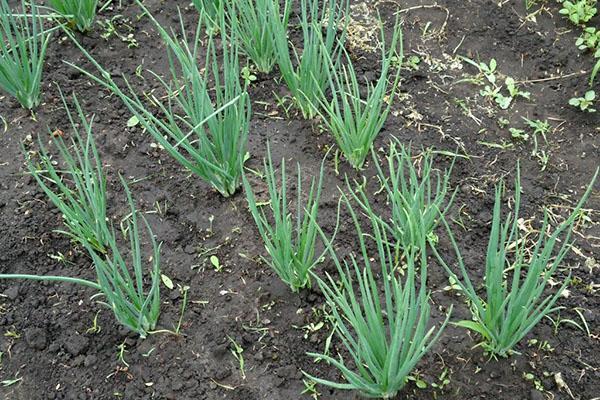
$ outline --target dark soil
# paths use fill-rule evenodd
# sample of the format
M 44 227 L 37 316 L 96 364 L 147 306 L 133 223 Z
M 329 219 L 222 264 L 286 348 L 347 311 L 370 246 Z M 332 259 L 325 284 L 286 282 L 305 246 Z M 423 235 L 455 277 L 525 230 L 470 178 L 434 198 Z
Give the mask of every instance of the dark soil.
M 128 212 L 117 173 L 137 182 L 131 186 L 140 209 L 144 210 L 157 238 L 162 242 L 162 269 L 175 284 L 191 287 L 180 336 L 158 333 L 142 340 L 119 326 L 110 312 L 89 299 L 93 292 L 77 286 L 16 281 L 0 281 L 0 394 L 10 400 L 75 399 L 305 399 L 302 371 L 324 378 L 339 380 L 338 372 L 324 363 L 315 363 L 305 352 L 322 351 L 331 328 L 329 324 L 312 333 L 301 327 L 323 320 L 323 296 L 316 290 L 293 294 L 258 257 L 265 254 L 241 192 L 227 200 L 183 169 L 165 153 L 152 147 L 152 138 L 138 127 L 126 128 L 130 115 L 122 103 L 62 62 L 89 66 L 73 44 L 57 33 L 49 49 L 44 79 L 44 100 L 33 118 L 10 97 L 0 97 L 0 114 L 8 127 L 0 136 L 0 273 L 62 274 L 94 279 L 89 258 L 64 236 L 53 231 L 62 227 L 61 216 L 25 171 L 21 144 L 57 128 L 69 131 L 56 84 L 67 93 L 75 92 L 88 112 L 96 114 L 95 135 L 109 179 L 110 214 L 117 221 Z M 582 113 L 567 104 L 570 97 L 584 94 L 592 57 L 577 50 L 574 43 L 579 31 L 559 16 L 555 2 L 549 2 L 534 22 L 524 22 L 524 1 L 438 0 L 439 7 L 415 8 L 403 13 L 405 53 L 421 57 L 418 69 L 403 71 L 402 93 L 375 146 L 381 149 L 393 135 L 419 152 L 422 146 L 469 155 L 456 161 L 451 184 L 459 189 L 451 217 L 465 226 L 454 226 L 464 256 L 475 277 L 481 278 L 492 210 L 494 185 L 502 176 L 512 183 L 517 160 L 521 160 L 523 201 L 521 217 L 539 224 L 543 206 L 550 206 L 560 220 L 579 197 L 600 162 L 600 113 Z M 428 384 L 423 390 L 410 381 L 398 399 L 591 399 L 600 397 L 600 268 L 588 268 L 600 260 L 600 199 L 597 186 L 587 205 L 589 221 L 578 229 L 575 252 L 569 253 L 555 281 L 562 281 L 571 269 L 574 279 L 568 298 L 560 299 L 560 317 L 583 324 L 575 308 L 586 318 L 589 334 L 566 322 L 557 329 L 546 318 L 517 346 L 521 355 L 490 361 L 465 330 L 449 326 L 430 353 L 418 364 L 416 374 Z M 275 158 L 300 163 L 307 176 L 317 174 L 322 157 L 333 141 L 314 124 L 278 108 L 273 92 L 285 95 L 276 72 L 253 83 L 254 116 L 250 134 L 250 168 L 259 168 L 269 139 Z M 139 46 L 131 49 L 118 38 L 101 39 L 103 28 L 97 24 L 89 35 L 79 37 L 83 45 L 112 73 L 133 76 L 137 66 L 165 74 L 167 57 L 149 18 L 141 17 L 140 9 L 126 0 L 123 8 L 103 12 L 101 22 L 118 14 L 126 17 Z M 485 61 L 496 58 L 499 72 L 524 83 L 532 100 L 519 99 L 504 112 L 480 96 L 478 86 L 458 80 L 477 73 L 471 65 L 458 63 L 458 54 Z M 553 128 L 542 148 L 551 156 L 545 172 L 531 155 L 532 142 L 513 142 L 507 128 L 498 127 L 501 116 L 514 127 L 524 127 L 521 117 L 550 120 Z M 453 320 L 468 318 L 468 309 L 456 292 L 444 290 L 449 284 L 444 272 L 432 258 L 428 285 L 432 292 L 433 320 L 439 325 L 451 303 L 455 305 Z M 338 190 L 344 175 L 359 177 L 342 161 L 338 175 L 328 167 L 320 221 L 329 233 L 335 224 Z M 168 25 L 177 22 L 176 6 L 184 7 L 185 18 L 193 27 L 195 12 L 186 1 L 146 0 L 147 8 Z M 178 321 L 183 298 L 178 290 L 164 288 L 160 328 L 171 329 Z M 376 2 L 383 19 L 391 26 L 395 11 L 433 2 Z M 345 223 L 336 243 L 342 251 L 357 248 L 353 226 Z M 367 76 L 375 76 L 377 54 L 366 53 L 357 63 Z M 228 336 L 244 348 L 246 379 L 242 379 Z M 359 395 L 317 386 L 321 399 L 350 399 Z M 446 235 L 440 230 L 439 251 L 451 260 L 455 257 Z M 149 79 L 131 78 L 140 90 L 150 90 L 154 83 Z M 216 254 L 225 270 L 216 273 L 206 259 Z M 450 159 L 440 154 L 435 161 L 438 168 L 449 167 Z M 527 344 L 532 339 L 547 341 L 550 348 Z M 491 147 L 482 143 L 512 143 L 510 148 Z M 100 332 L 89 332 L 96 314 Z M 558 372 L 573 395 L 556 382 Z M 125 345 L 124 362 L 119 359 L 119 345 Z M 319 270 L 333 270 L 328 261 Z M 118 27 L 127 36 L 127 27 L 121 23 Z M 371 165 L 364 175 L 373 176 Z M 472 118 L 458 103 L 471 111 Z

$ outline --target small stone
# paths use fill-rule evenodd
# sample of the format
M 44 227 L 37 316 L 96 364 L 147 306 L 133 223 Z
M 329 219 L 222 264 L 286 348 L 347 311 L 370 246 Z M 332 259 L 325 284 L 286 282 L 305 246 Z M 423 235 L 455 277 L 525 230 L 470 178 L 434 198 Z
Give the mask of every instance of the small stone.
M 19 294 L 19 286 L 12 286 L 8 288 L 4 293 L 10 300 L 16 300 Z
M 545 398 L 543 394 L 540 391 L 533 389 L 530 392 L 530 400 L 545 400 Z
M 97 357 L 93 355 L 87 355 L 84 361 L 84 365 L 87 369 L 88 368 L 96 364 L 97 362 Z
M 45 350 L 47 343 L 47 339 L 45 330 L 38 328 L 30 328 L 25 331 L 25 339 L 30 348 L 37 350 Z
M 88 347 L 89 341 L 86 337 L 79 335 L 70 335 L 64 343 L 65 349 L 73 356 L 77 356 L 83 353 Z

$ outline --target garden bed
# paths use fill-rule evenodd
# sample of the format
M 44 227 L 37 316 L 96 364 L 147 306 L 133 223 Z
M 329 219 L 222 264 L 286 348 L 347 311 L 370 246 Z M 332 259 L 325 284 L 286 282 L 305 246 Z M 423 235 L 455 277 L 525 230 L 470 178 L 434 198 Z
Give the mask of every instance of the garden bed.
M 127 127 L 132 114 L 116 98 L 62 61 L 93 68 L 66 36 L 57 32 L 51 40 L 43 80 L 43 102 L 33 117 L 9 96 L 0 97 L 0 114 L 7 129 L 0 128 L 0 273 L 63 274 L 93 279 L 89 256 L 54 229 L 62 229 L 61 215 L 26 171 L 21 145 L 57 129 L 69 130 L 56 84 L 66 93 L 75 92 L 86 112 L 95 113 L 94 135 L 108 175 L 109 211 L 120 218 L 129 213 L 117 173 L 129 179 L 131 191 L 161 244 L 162 271 L 175 285 L 174 290 L 163 286 L 159 329 L 173 329 L 180 319 L 183 296 L 177 285 L 190 287 L 180 335 L 159 332 L 144 339 L 120 326 L 109 311 L 89 299 L 93 291 L 66 284 L 0 280 L 0 393 L 7 399 L 301 399 L 315 395 L 302 372 L 339 381 L 339 372 L 324 362 L 316 363 L 305 353 L 322 351 L 332 328 L 324 313 L 324 298 L 316 287 L 293 293 L 259 257 L 266 254 L 242 191 L 227 199 L 177 164 L 139 125 Z M 477 279 L 482 278 L 494 200 L 494 185 L 503 177 L 511 188 L 518 159 L 521 167 L 523 227 L 538 225 L 547 206 L 559 222 L 577 201 L 600 163 L 600 113 L 581 112 L 567 102 L 586 93 L 593 58 L 573 45 L 580 32 L 559 15 L 557 3 L 548 1 L 534 19 L 525 17 L 541 6 L 526 10 L 523 1 L 452 1 L 411 1 L 386 1 L 354 7 L 355 19 L 370 28 L 364 11 L 378 9 L 387 26 L 392 27 L 396 11 L 402 10 L 406 62 L 399 95 L 374 149 L 386 148 L 392 135 L 417 152 L 430 146 L 436 150 L 435 167 L 449 168 L 452 153 L 459 155 L 452 171 L 451 186 L 458 189 L 450 217 L 464 258 Z M 569 266 L 574 280 L 557 304 L 565 309 L 551 315 L 557 325 L 545 317 L 517 347 L 520 355 L 492 360 L 476 347 L 476 336 L 450 324 L 430 352 L 418 363 L 414 376 L 397 398 L 426 399 L 592 399 L 600 397 L 600 199 L 597 182 L 576 230 L 574 251 L 569 252 L 557 274 L 557 284 L 567 277 Z M 307 176 L 318 175 L 323 156 L 334 142 L 317 120 L 307 121 L 276 98 L 288 94 L 277 73 L 259 75 L 249 88 L 253 111 L 249 137 L 249 168 L 259 170 L 269 141 L 274 161 L 285 157 L 291 166 L 298 162 Z M 151 91 L 151 80 L 136 77 L 136 69 L 167 74 L 168 58 L 154 26 L 135 3 L 111 8 L 98 15 L 98 23 L 88 35 L 76 34 L 77 39 L 114 77 L 125 73 L 139 90 Z M 479 94 L 482 88 L 469 81 L 479 71 L 459 56 L 482 61 L 496 60 L 498 74 L 512 77 L 531 96 L 515 99 L 505 111 Z M 319 222 L 329 234 L 335 226 L 339 186 L 343 187 L 345 174 L 356 180 L 363 174 L 371 181 L 375 170 L 370 160 L 363 173 L 355 171 L 346 162 L 334 163 L 331 156 L 326 168 Z M 453 303 L 453 320 L 470 318 L 464 298 L 451 288 L 446 273 L 432 255 L 430 259 L 428 286 L 432 292 L 432 319 L 438 326 Z M 187 26 L 193 26 L 198 12 L 185 1 L 146 0 L 145 5 L 165 26 L 178 24 L 177 6 L 181 7 Z M 533 141 L 515 139 L 508 127 L 527 130 L 523 118 L 547 120 L 552 127 L 540 146 L 548 157 L 545 164 L 532 155 Z M 365 35 L 359 31 L 354 38 L 357 70 L 366 77 L 378 77 L 378 53 L 368 53 L 357 40 Z M 354 227 L 344 219 L 335 242 L 342 253 L 358 249 Z M 349 399 L 359 395 L 316 385 L 320 399 Z M 438 251 L 454 261 L 454 251 L 444 231 L 439 229 Z M 243 348 L 244 370 L 234 355 L 233 341 Z M 330 260 L 316 266 L 318 273 L 336 270 Z M 110 34 L 106 22 L 112 19 L 119 35 Z M 216 271 L 209 256 L 216 256 L 222 269 Z M 385 214 L 385 204 L 381 200 L 374 205 Z M 574 320 L 583 330 L 564 320 Z M 299 37 L 292 27 L 292 40 Z

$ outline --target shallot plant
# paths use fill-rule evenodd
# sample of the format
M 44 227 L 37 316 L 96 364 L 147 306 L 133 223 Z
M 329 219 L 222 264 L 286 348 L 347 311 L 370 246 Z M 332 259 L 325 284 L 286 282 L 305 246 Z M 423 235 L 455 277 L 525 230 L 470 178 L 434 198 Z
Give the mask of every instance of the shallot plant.
M 192 2 L 198 11 L 203 14 L 207 17 L 209 23 L 214 26 L 219 27 L 219 21 L 223 18 L 224 14 L 224 1 L 220 0 L 192 0 Z
M 382 224 L 400 249 L 407 251 L 415 248 L 423 251 L 422 244 L 430 240 L 437 240 L 434 231 L 442 217 L 447 213 L 453 202 L 456 191 L 451 192 L 449 180 L 453 166 L 443 172 L 434 170 L 433 165 L 434 158 L 431 150 L 424 151 L 414 162 L 409 148 L 405 148 L 395 137 L 390 143 L 389 151 L 386 157 L 387 162 L 383 168 L 380 164 L 376 152 L 372 150 L 373 161 L 377 170 L 377 175 L 391 212 L 389 220 L 380 220 Z M 357 201 L 363 209 L 367 210 L 371 207 L 369 203 L 369 197 L 364 186 L 360 184 L 356 191 Z
M 61 96 L 71 128 L 66 134 L 60 128 L 51 133 L 52 140 L 59 152 L 62 164 L 58 164 L 46 147 L 43 140 L 39 138 L 39 154 L 28 157 L 27 164 L 29 171 L 54 205 L 61 211 L 67 231 L 60 231 L 82 245 L 88 245 L 96 251 L 106 254 L 110 235 L 105 228 L 107 211 L 106 198 L 106 178 L 93 136 L 93 115 L 88 121 L 75 95 L 73 97 L 77 118 L 70 110 L 61 91 Z M 62 135 L 69 135 L 68 140 Z
M 278 0 L 238 0 L 231 2 L 226 2 L 227 6 L 225 10 L 231 28 L 233 40 L 237 41 L 243 51 L 254 64 L 260 72 L 269 73 L 272 69 L 276 62 L 276 48 L 275 43 L 277 34 L 282 34 L 277 30 L 279 26 L 287 34 L 288 19 L 291 7 L 291 0 L 285 0 L 282 10 Z
M 304 42 L 302 50 L 293 47 L 290 56 L 290 48 L 287 36 L 287 30 L 282 20 L 273 22 L 273 31 L 275 38 L 275 49 L 277 62 L 282 76 L 292 96 L 297 107 L 302 113 L 303 117 L 309 119 L 318 115 L 316 107 L 319 94 L 326 90 L 329 80 L 330 64 L 335 66 L 339 63 L 346 38 L 347 22 L 346 16 L 349 5 L 348 0 L 324 0 L 325 5 L 321 0 L 300 0 L 300 25 Z
M 401 26 L 397 18 L 394 28 L 391 42 L 386 47 L 383 26 L 381 24 L 382 60 L 381 73 L 376 83 L 365 82 L 367 88 L 366 95 L 362 95 L 362 85 L 348 53 L 343 49 L 347 64 L 339 63 L 339 59 L 331 59 L 325 46 L 322 52 L 326 55 L 325 66 L 325 75 L 327 79 L 327 85 L 322 85 L 315 81 L 316 98 L 307 95 L 305 99 L 313 104 L 314 108 L 321 117 L 333 136 L 340 149 L 350 164 L 357 169 L 361 168 L 371 149 L 374 141 L 381 130 L 389 114 L 393 100 L 399 87 L 400 70 L 403 54 Z M 330 93 L 331 100 L 327 99 Z
M 553 294 L 544 295 L 544 291 L 556 274 L 557 270 L 572 246 L 571 236 L 574 223 L 583 205 L 591 192 L 598 173 L 598 169 L 590 185 L 568 218 L 552 231 L 546 211 L 538 235 L 529 248 L 530 240 L 520 232 L 519 223 L 520 191 L 520 174 L 517 166 L 513 210 L 503 221 L 501 207 L 504 184 L 497 185 L 495 192 L 495 203 L 486 257 L 483 291 L 478 291 L 470 276 L 453 234 L 445 220 L 444 222 L 457 256 L 460 278 L 450 267 L 433 246 L 433 250 L 450 277 L 455 281 L 470 304 L 472 319 L 457 322 L 456 325 L 469 329 L 479 334 L 483 340 L 478 344 L 492 356 L 506 357 L 516 352 L 514 348 L 537 324 L 543 317 L 559 309 L 556 303 L 570 282 L 570 274 Z
M 215 39 L 212 35 L 208 38 L 206 62 L 200 66 L 198 62 L 203 31 L 203 19 L 201 15 L 193 40 L 189 40 L 180 14 L 181 36 L 174 32 L 167 32 L 139 1 L 138 3 L 155 24 L 167 48 L 171 77 L 170 83 L 153 73 L 153 76 L 166 92 L 164 97 L 149 96 L 150 106 L 138 95 L 126 77 L 122 77 L 127 88 L 122 89 L 105 69 L 70 35 L 80 49 L 98 70 L 101 74 L 95 75 L 73 64 L 69 64 L 117 95 L 144 129 L 174 158 L 187 169 L 209 183 L 225 197 L 232 195 L 241 184 L 243 164 L 247 156 L 247 141 L 251 110 L 250 101 L 246 88 L 240 81 L 239 51 L 235 42 L 231 42 L 225 32 L 223 19 L 221 33 L 222 57 L 218 58 Z
M 342 195 L 356 229 L 358 243 L 357 256 L 352 253 L 341 262 L 329 241 L 327 246 L 340 277 L 335 278 L 327 274 L 324 279 L 314 276 L 332 310 L 336 335 L 348 353 L 348 359 L 324 354 L 308 353 L 313 357 L 324 360 L 339 369 L 346 382 L 336 382 L 315 377 L 311 377 L 315 382 L 339 389 L 358 390 L 363 396 L 388 399 L 394 398 L 407 382 L 411 372 L 435 342 L 447 324 L 451 308 L 445 321 L 437 331 L 430 324 L 430 297 L 426 287 L 427 275 L 427 260 L 425 252 L 418 255 L 414 247 L 404 254 L 405 265 L 401 266 L 394 261 L 393 249 L 388 240 L 386 229 L 380 222 L 380 218 L 369 208 L 364 210 L 372 232 L 364 232 L 356 212 L 346 195 Z M 370 241 L 374 242 L 376 254 L 369 254 Z M 375 270 L 380 270 L 380 278 L 376 279 Z M 404 270 L 402 279 L 398 271 L 400 267 Z
M 25 279 L 41 281 L 72 283 L 92 288 L 98 292 L 93 298 L 102 298 L 100 302 L 110 308 L 120 323 L 144 338 L 155 329 L 160 311 L 160 247 L 144 217 L 137 210 L 125 180 L 121 177 L 131 211 L 131 216 L 127 221 L 127 234 L 129 241 L 131 262 L 130 267 L 122 254 L 114 230 L 104 225 L 105 235 L 108 239 L 108 252 L 104 255 L 99 253 L 88 242 L 84 243 L 93 261 L 97 279 L 93 281 L 74 277 L 52 275 L 6 274 L 0 274 L 0 279 Z M 150 258 L 148 272 L 144 273 L 144 257 L 141 251 L 141 240 L 138 224 L 138 219 L 142 220 L 146 226 L 153 250 Z
M 260 206 L 249 182 L 245 175 L 243 181 L 248 205 L 269 256 L 265 261 L 294 292 L 311 285 L 310 272 L 320 260 L 322 255 L 315 254 L 318 234 L 318 215 L 324 170 L 324 163 L 322 163 L 318 180 L 312 177 L 308 192 L 303 189 L 303 179 L 299 165 L 297 166 L 296 183 L 296 209 L 294 215 L 288 206 L 293 200 L 289 198 L 285 159 L 282 159 L 279 180 L 274 168 L 269 145 L 267 151 L 267 157 L 264 161 L 264 170 L 269 196 L 268 204 Z
M 85 32 L 89 30 L 95 21 L 98 4 L 98 0 L 49 0 L 49 5 L 64 18 L 68 21 L 68 25 L 75 28 L 81 32 Z
M 22 12 L 18 14 L 12 12 L 7 0 L 0 0 L 0 89 L 17 99 L 22 106 L 27 109 L 32 109 L 39 105 L 41 97 L 41 81 L 46 51 L 50 38 L 50 32 L 44 29 L 42 19 L 38 12 L 38 7 L 32 2 L 30 13 L 26 15 L 27 5 L 26 0 L 21 0 Z

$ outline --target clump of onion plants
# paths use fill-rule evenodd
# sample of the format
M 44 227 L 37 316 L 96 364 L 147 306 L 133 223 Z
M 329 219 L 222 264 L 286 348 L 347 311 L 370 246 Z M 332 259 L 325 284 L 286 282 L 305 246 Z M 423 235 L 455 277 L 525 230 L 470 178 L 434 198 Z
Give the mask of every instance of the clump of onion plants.
M 279 180 L 274 168 L 269 146 L 267 152 L 267 157 L 264 161 L 264 174 L 268 188 L 269 198 L 268 204 L 260 206 L 256 199 L 249 181 L 244 177 L 244 184 L 248 205 L 269 256 L 265 261 L 294 292 L 311 285 L 310 273 L 321 257 L 315 251 L 319 228 L 317 222 L 324 170 L 322 163 L 318 180 L 312 177 L 307 195 L 303 190 L 301 169 L 297 165 L 296 188 L 296 212 L 294 216 L 288 206 L 293 200 L 289 199 L 285 159 L 282 159 Z
M 49 0 L 49 5 L 57 12 L 67 20 L 70 27 L 75 28 L 81 32 L 85 32 L 90 29 L 94 22 L 98 5 L 98 0 Z
M 60 231 L 82 245 L 88 245 L 96 251 L 106 253 L 110 234 L 105 228 L 107 208 L 106 201 L 106 178 L 93 136 L 93 116 L 88 121 L 75 95 L 74 100 L 77 118 L 70 110 L 62 92 L 61 97 L 72 129 L 66 133 L 58 129 L 51 133 L 52 140 L 58 150 L 62 163 L 58 164 L 39 137 L 39 150 L 37 157 L 31 156 L 26 160 L 29 171 L 50 200 L 62 213 L 66 231 Z
M 436 239 L 434 231 L 440 220 L 450 208 L 453 202 L 455 191 L 451 193 L 449 181 L 453 165 L 446 171 L 442 172 L 434 170 L 433 165 L 434 158 L 431 150 L 424 151 L 414 163 L 409 149 L 405 148 L 397 139 L 392 139 L 386 159 L 387 163 L 382 167 L 379 162 L 376 152 L 372 150 L 373 161 L 377 170 L 377 176 L 387 200 L 391 213 L 389 220 L 380 220 L 382 224 L 394 240 L 399 249 L 409 250 L 413 248 L 422 249 L 422 244 Z M 369 199 L 365 187 L 361 185 L 356 189 L 357 201 L 364 210 L 370 208 Z
M 160 312 L 160 247 L 144 217 L 137 210 L 125 180 L 121 177 L 122 183 L 125 189 L 131 211 L 131 216 L 127 221 L 126 230 L 130 246 L 130 264 L 123 257 L 113 229 L 109 228 L 107 224 L 103 225 L 104 235 L 108 239 L 107 254 L 100 254 L 88 242 L 84 243 L 93 261 L 96 274 L 96 281 L 72 277 L 52 275 L 0 274 L 0 279 L 25 279 L 55 282 L 72 283 L 92 288 L 98 292 L 93 298 L 100 298 L 100 302 L 110 308 L 119 322 L 126 327 L 144 337 L 155 328 Z M 138 219 L 142 220 L 146 226 L 153 250 L 150 258 L 148 271 L 144 274 L 144 267 L 145 261 L 141 251 L 140 236 L 138 225 Z M 149 284 L 144 283 L 149 280 Z
M 426 289 L 427 273 L 427 261 L 425 252 L 417 253 L 414 247 L 404 254 L 405 265 L 400 266 L 394 261 L 393 248 L 389 243 L 385 227 L 381 225 L 379 217 L 369 208 L 364 210 L 372 230 L 365 232 L 348 198 L 343 194 L 343 201 L 347 206 L 356 229 L 360 255 L 351 254 L 341 262 L 329 242 L 328 248 L 339 273 L 339 279 L 326 274 L 324 279 L 315 277 L 332 310 L 336 335 L 341 341 L 349 355 L 348 360 L 324 354 L 308 353 L 313 357 L 324 360 L 339 369 L 346 382 L 337 382 L 311 377 L 315 382 L 339 389 L 357 390 L 364 396 L 388 399 L 394 397 L 405 385 L 411 372 L 419 361 L 429 350 L 446 326 L 450 313 L 440 328 L 435 333 L 435 327 L 430 327 L 430 297 Z M 373 241 L 377 254 L 370 254 L 368 241 Z M 379 284 L 374 271 L 376 262 L 380 269 Z M 398 271 L 401 266 L 404 271 L 402 279 Z
M 22 106 L 27 109 L 32 109 L 39 105 L 41 97 L 41 81 L 47 46 L 51 35 L 43 26 L 43 21 L 38 12 L 38 7 L 33 2 L 28 16 L 26 12 L 27 8 L 25 0 L 21 0 L 22 14 L 14 14 L 6 0 L 0 0 L 0 89 L 17 99 Z
M 520 175 L 518 167 L 515 186 L 513 211 L 503 221 L 501 213 L 502 195 L 505 187 L 502 183 L 496 186 L 494 210 L 486 257 L 484 282 L 482 291 L 477 290 L 470 276 L 453 234 L 445 221 L 446 227 L 457 256 L 460 278 L 448 265 L 434 247 L 434 251 L 442 265 L 460 288 L 470 305 L 473 319 L 460 321 L 456 325 L 469 329 L 479 334 L 482 340 L 479 344 L 485 351 L 493 356 L 506 357 L 517 352 L 513 349 L 536 325 L 545 316 L 559 309 L 556 305 L 557 301 L 570 281 L 570 275 L 554 293 L 546 296 L 544 291 L 573 244 L 571 237 L 574 223 L 584 203 L 589 196 L 599 171 L 597 171 L 590 185 L 569 217 L 552 231 L 546 211 L 539 234 L 532 247 L 528 249 L 529 239 L 520 232 L 519 225 L 520 190 Z
M 301 0 L 300 26 L 302 31 L 303 43 L 302 51 L 294 47 L 290 53 L 286 27 L 281 21 L 273 23 L 273 30 L 275 37 L 275 49 L 277 62 L 284 81 L 290 91 L 296 105 L 301 112 L 304 118 L 313 118 L 318 115 L 315 107 L 318 103 L 318 95 L 327 89 L 330 65 L 338 65 L 346 38 L 347 19 L 345 18 L 349 5 L 348 0 L 325 0 L 324 4 L 319 0 Z
M 360 169 L 369 153 L 374 141 L 381 130 L 389 114 L 393 100 L 399 87 L 400 73 L 400 67 L 403 55 L 402 32 L 398 18 L 394 27 L 392 39 L 386 49 L 383 25 L 381 23 L 382 60 L 381 73 L 376 83 L 365 82 L 367 88 L 366 95 L 362 95 L 361 83 L 348 53 L 343 49 L 347 64 L 340 63 L 338 59 L 331 59 L 325 47 L 322 52 L 327 56 L 325 74 L 328 85 L 321 85 L 315 82 L 316 98 L 305 97 L 312 103 L 335 139 L 338 146 L 350 164 L 356 169 Z
M 200 66 L 198 61 L 203 30 L 203 18 L 201 14 L 193 40 L 189 40 L 180 14 L 181 36 L 174 32 L 167 32 L 142 5 L 138 3 L 155 24 L 167 48 L 171 77 L 169 83 L 154 73 L 153 77 L 162 85 L 166 95 L 160 98 L 151 95 L 149 104 L 138 95 L 126 77 L 122 77 L 127 88 L 122 89 L 105 69 L 70 35 L 80 49 L 101 73 L 97 76 L 75 65 L 71 65 L 117 95 L 141 125 L 173 158 L 190 171 L 209 183 L 226 198 L 231 195 L 240 187 L 243 164 L 247 156 L 247 144 L 251 107 L 246 87 L 240 80 L 239 50 L 235 42 L 231 42 L 225 32 L 223 19 L 220 38 L 223 51 L 221 59 L 217 55 L 215 39 L 212 33 L 208 38 L 206 62 Z
M 254 64 L 260 72 L 269 73 L 272 69 L 276 62 L 276 35 L 280 33 L 278 26 L 287 34 L 288 19 L 291 7 L 291 0 L 285 0 L 282 10 L 278 0 L 238 0 L 227 3 L 226 12 L 231 30 L 233 39 L 237 41 L 243 51 Z

